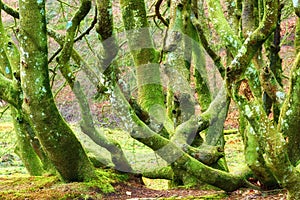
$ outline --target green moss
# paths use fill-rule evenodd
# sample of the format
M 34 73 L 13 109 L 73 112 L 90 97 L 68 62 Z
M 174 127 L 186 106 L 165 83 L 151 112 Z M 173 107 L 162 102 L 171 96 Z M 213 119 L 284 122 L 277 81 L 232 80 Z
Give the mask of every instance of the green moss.
M 146 13 L 145 4 L 143 0 L 121 0 L 121 4 L 122 16 L 124 25 L 127 32 L 126 36 L 127 36 L 129 45 L 135 64 L 137 71 L 138 93 L 138 100 L 145 111 L 149 111 L 149 110 L 154 104 L 164 105 L 164 97 L 160 79 L 160 74 L 158 61 L 159 59 L 159 54 L 154 48 L 153 42 L 150 35 Z
M 8 199 L 51 199 L 77 199 L 81 198 L 86 199 L 90 198 L 101 199 L 102 193 L 107 193 L 114 192 L 114 189 L 111 184 L 114 183 L 127 181 L 129 177 L 127 174 L 119 174 L 112 170 L 106 170 L 100 169 L 96 172 L 98 178 L 87 182 L 81 183 L 65 183 L 61 182 L 57 176 L 39 176 L 33 177 L 27 176 L 9 176 L 6 178 L 2 176 L 0 183 L 0 200 Z
M 114 189 L 112 185 L 110 184 L 118 182 L 123 182 L 127 180 L 129 178 L 127 174 L 119 174 L 112 170 L 108 170 L 98 169 L 96 170 L 97 178 L 90 181 L 84 182 L 83 184 L 88 187 L 93 188 L 99 188 L 103 193 L 107 193 L 114 192 Z

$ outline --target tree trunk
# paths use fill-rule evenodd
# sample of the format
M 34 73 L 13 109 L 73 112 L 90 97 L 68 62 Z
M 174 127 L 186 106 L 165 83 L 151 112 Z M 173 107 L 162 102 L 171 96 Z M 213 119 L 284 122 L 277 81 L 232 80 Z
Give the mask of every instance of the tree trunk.
M 121 6 L 123 22 L 124 24 L 131 54 L 134 60 L 136 70 L 138 93 L 138 102 L 143 110 L 149 113 L 151 126 L 155 129 L 161 127 L 162 125 L 170 132 L 174 132 L 174 127 L 172 122 L 167 115 L 167 112 L 164 103 L 163 85 L 160 78 L 159 53 L 154 49 L 153 42 L 150 35 L 144 0 L 121 0 Z
M 30 139 L 27 133 L 26 127 L 26 123 L 23 118 L 22 113 L 20 102 L 19 98 L 14 100 L 16 104 L 11 104 L 11 115 L 13 119 L 13 123 L 15 132 L 17 137 L 17 144 L 15 149 L 15 153 L 19 156 L 26 168 L 30 175 L 42 175 L 44 171 L 41 161 L 34 150 L 30 142 Z M 1 14 L 0 10 L 0 49 L 1 53 L 0 60 L 0 72 L 8 79 L 6 80 L 11 80 L 11 84 L 15 86 L 15 89 L 17 89 L 16 93 L 20 96 L 19 85 L 19 66 L 20 56 L 18 51 L 16 47 L 11 39 L 6 32 L 3 26 Z M 8 85 L 3 86 L 5 89 Z M 8 96 L 13 97 L 10 93 Z
M 17 137 L 17 145 L 15 151 L 15 153 L 19 156 L 26 168 L 30 175 L 35 176 L 40 176 L 45 172 L 43 168 L 43 165 L 40 159 L 34 150 L 30 141 L 31 140 L 28 134 L 27 135 L 26 124 L 25 119 L 23 119 L 22 114 L 15 109 L 16 108 L 11 108 L 11 114 L 13 118 L 14 129 L 16 133 Z
M 48 67 L 47 33 L 46 29 L 45 8 L 45 1 L 36 1 L 30 0 L 28 1 L 19 1 L 20 11 L 20 35 L 19 37 L 22 51 L 21 60 L 21 85 L 24 93 L 23 104 L 22 106 L 26 114 L 26 120 L 28 120 L 36 132 L 38 138 L 49 158 L 61 176 L 64 181 L 82 181 L 91 179 L 96 177 L 94 170 L 81 145 L 70 128 L 62 118 L 54 102 L 49 82 Z

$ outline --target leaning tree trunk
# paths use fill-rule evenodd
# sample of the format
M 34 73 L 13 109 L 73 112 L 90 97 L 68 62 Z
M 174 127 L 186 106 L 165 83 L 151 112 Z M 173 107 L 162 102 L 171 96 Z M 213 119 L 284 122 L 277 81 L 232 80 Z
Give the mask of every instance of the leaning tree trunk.
M 49 158 L 61 176 L 64 181 L 82 181 L 91 179 L 96 177 L 94 170 L 81 145 L 70 128 L 62 118 L 55 104 L 52 94 L 49 82 L 48 67 L 48 57 L 47 36 L 45 12 L 45 1 L 32 1 L 34 0 L 24 1 L 19 0 L 20 14 L 20 33 L 19 38 L 22 52 L 21 57 L 21 84 L 23 91 L 23 101 L 22 108 L 26 114 L 25 116 L 36 132 L 38 138 Z
M 20 158 L 25 166 L 30 175 L 41 175 L 44 170 L 41 161 L 31 145 L 26 129 L 26 123 L 23 118 L 21 109 L 20 104 L 22 102 L 17 100 L 15 101 L 20 103 L 15 107 L 11 104 L 11 115 L 13 119 L 14 128 L 17 138 L 17 142 L 15 152 Z M 0 72 L 7 78 L 12 80 L 12 84 L 16 85 L 19 90 L 19 85 L 20 83 L 18 79 L 19 75 L 19 64 L 20 56 L 18 51 L 16 47 L 11 39 L 7 34 L 2 23 L 1 10 L 0 11 L 0 56 Z

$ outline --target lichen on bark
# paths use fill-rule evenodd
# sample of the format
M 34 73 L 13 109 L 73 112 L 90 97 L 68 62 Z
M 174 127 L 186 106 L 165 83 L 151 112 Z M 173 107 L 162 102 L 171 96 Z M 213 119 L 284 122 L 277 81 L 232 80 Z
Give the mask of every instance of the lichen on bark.
M 24 98 L 22 106 L 25 113 L 25 117 L 30 123 L 36 132 L 38 138 L 49 158 L 59 173 L 62 179 L 66 181 L 82 181 L 91 179 L 96 177 L 94 170 L 81 145 L 73 133 L 60 114 L 54 102 L 49 82 L 48 65 L 48 54 L 45 8 L 45 1 L 38 1 L 30 0 L 28 1 L 19 1 L 20 9 L 20 33 L 19 37 L 21 48 L 21 84 L 24 94 Z
M 163 124 L 170 131 L 174 130 L 171 120 L 166 117 L 162 118 L 160 116 L 161 113 L 167 113 L 164 104 L 165 97 L 164 96 L 163 89 L 160 77 L 159 53 L 154 48 L 153 42 L 150 35 L 144 0 L 120 0 L 123 22 L 125 28 L 131 54 L 135 64 L 137 78 L 138 96 L 138 102 L 143 110 L 147 112 L 150 112 L 155 124 Z

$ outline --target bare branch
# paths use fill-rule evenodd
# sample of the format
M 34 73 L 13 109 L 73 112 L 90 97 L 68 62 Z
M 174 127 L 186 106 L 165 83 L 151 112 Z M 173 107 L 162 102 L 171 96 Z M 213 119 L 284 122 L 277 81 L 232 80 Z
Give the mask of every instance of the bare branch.
M 168 27 L 169 25 L 169 24 L 163 17 L 160 13 L 160 7 L 163 0 L 157 0 L 156 4 L 155 5 L 155 11 L 157 17 L 159 17 L 157 18 L 161 20 L 164 25 Z
M 3 1 L 0 2 L 1 8 L 1 9 L 5 11 L 5 12 L 15 18 L 19 19 L 19 15 L 18 11 L 4 3 L 3 2 Z

